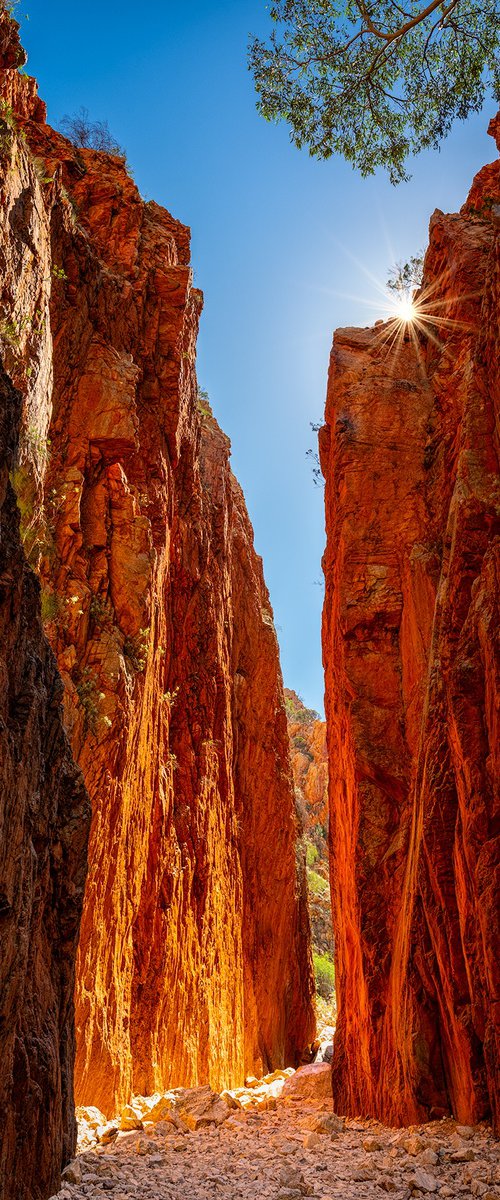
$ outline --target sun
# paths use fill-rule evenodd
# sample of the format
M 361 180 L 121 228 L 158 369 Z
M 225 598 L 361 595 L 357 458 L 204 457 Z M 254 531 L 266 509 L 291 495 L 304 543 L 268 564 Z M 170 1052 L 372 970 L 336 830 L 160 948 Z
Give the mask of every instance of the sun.
M 395 316 L 401 321 L 407 323 L 412 323 L 417 318 L 417 308 L 411 296 L 407 295 L 401 295 L 398 299 L 396 306 Z

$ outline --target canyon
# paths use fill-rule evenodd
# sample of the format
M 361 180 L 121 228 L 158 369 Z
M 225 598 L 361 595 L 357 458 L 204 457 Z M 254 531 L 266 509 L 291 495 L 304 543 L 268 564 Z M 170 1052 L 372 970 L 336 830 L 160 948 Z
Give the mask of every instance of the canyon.
M 12 385 L 21 396 L 19 446 L 11 476 L 18 500 L 25 556 L 41 582 L 41 615 L 62 679 L 65 726 L 92 803 L 87 879 L 76 969 L 75 1012 L 76 1035 L 75 1094 L 78 1104 L 97 1104 L 108 1116 L 137 1092 L 205 1084 L 219 1088 L 241 1084 L 246 1076 L 296 1062 L 314 1034 L 313 980 L 304 862 L 296 860 L 297 826 L 278 648 L 269 598 L 243 497 L 229 466 L 230 447 L 196 381 L 195 354 L 202 295 L 192 284 L 188 230 L 155 203 L 142 200 L 122 158 L 76 146 L 49 127 L 35 81 L 17 70 L 24 60 L 16 24 L 5 10 L 0 13 L 2 171 L 0 221 L 2 359 Z M 52 1161 L 50 1180 L 74 1149 L 74 1127 L 63 1145 L 47 1098 L 62 1085 L 47 1074 L 38 1099 L 47 1106 L 44 1155 Z M 48 1195 L 47 1176 L 21 1184 L 10 1172 L 4 1198 Z M 85 822 L 73 829 L 75 857 L 85 842 Z M 65 953 L 75 948 L 78 903 Z M 44 978 L 37 980 L 40 1003 L 46 1003 Z M 23 1087 L 20 1061 L 13 1089 Z M 29 994 L 21 1022 L 30 1022 Z
M 324 561 L 326 583 L 323 628 L 330 791 L 331 878 L 339 1011 L 333 1072 L 334 1104 L 343 1113 L 367 1112 L 389 1123 L 412 1122 L 450 1112 L 469 1125 L 490 1114 L 498 1127 L 499 1015 L 499 640 L 500 500 L 499 283 L 500 161 L 481 169 L 459 214 L 434 213 L 414 322 L 336 331 L 331 357 L 325 423 L 320 432 L 321 461 L 326 481 L 327 546 Z M 498 139 L 498 116 L 488 131 Z
M 123 156 L 78 145 L 49 126 L 9 8 L 0 5 L 0 767 L 1 1084 L 0 1200 L 173 1195 L 188 1177 L 194 1195 L 320 1196 L 460 1194 L 496 1200 L 500 1176 L 491 1128 L 498 1131 L 499 758 L 500 396 L 498 380 L 500 159 L 480 170 L 460 214 L 434 213 L 414 319 L 335 332 L 324 423 L 319 436 L 327 532 L 323 629 L 327 724 L 283 685 L 272 608 L 241 488 L 230 469 L 230 446 L 196 377 L 196 345 L 204 296 L 193 284 L 189 229 L 139 193 Z M 316 1026 L 326 1017 L 336 1024 L 333 1063 L 317 1060 Z M 500 141 L 500 116 L 489 128 Z

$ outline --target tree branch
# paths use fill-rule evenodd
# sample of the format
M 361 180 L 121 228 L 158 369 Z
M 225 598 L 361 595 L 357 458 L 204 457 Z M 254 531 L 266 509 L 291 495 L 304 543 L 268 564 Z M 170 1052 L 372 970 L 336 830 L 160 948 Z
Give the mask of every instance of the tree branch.
M 411 19 L 394 32 L 388 33 L 378 29 L 373 22 L 366 7 L 364 0 L 355 0 L 356 6 L 360 12 L 362 18 L 366 24 L 367 28 L 373 35 L 387 43 L 394 41 L 404 36 L 412 29 L 438 8 L 442 5 L 442 0 L 433 0 L 422 10 Z M 460 3 L 460 0 L 450 0 L 450 3 L 443 13 L 441 19 L 444 20 L 449 13 Z

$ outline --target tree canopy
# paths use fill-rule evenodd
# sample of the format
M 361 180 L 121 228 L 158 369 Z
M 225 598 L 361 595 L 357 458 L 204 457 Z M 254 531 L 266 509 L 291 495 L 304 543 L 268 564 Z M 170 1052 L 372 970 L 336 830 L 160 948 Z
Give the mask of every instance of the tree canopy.
M 267 120 L 288 122 L 293 143 L 321 160 L 339 152 L 366 176 L 383 166 L 394 184 L 408 177 L 405 166 L 408 156 L 428 147 L 437 148 L 456 118 L 464 118 L 481 108 L 489 89 L 500 98 L 500 0 L 404 0 L 397 4 L 382 0 L 276 0 L 269 9 L 273 27 L 268 42 L 254 37 L 249 48 L 249 63 L 259 98 L 257 107 Z

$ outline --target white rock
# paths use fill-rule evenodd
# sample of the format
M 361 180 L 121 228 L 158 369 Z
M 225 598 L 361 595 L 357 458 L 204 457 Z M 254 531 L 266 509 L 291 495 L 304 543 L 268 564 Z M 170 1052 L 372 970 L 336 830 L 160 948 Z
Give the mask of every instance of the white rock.
M 94 1130 L 101 1126 L 106 1124 L 106 1118 L 104 1114 L 95 1107 L 92 1106 L 76 1107 L 76 1115 L 78 1122 L 84 1122 L 90 1129 Z

